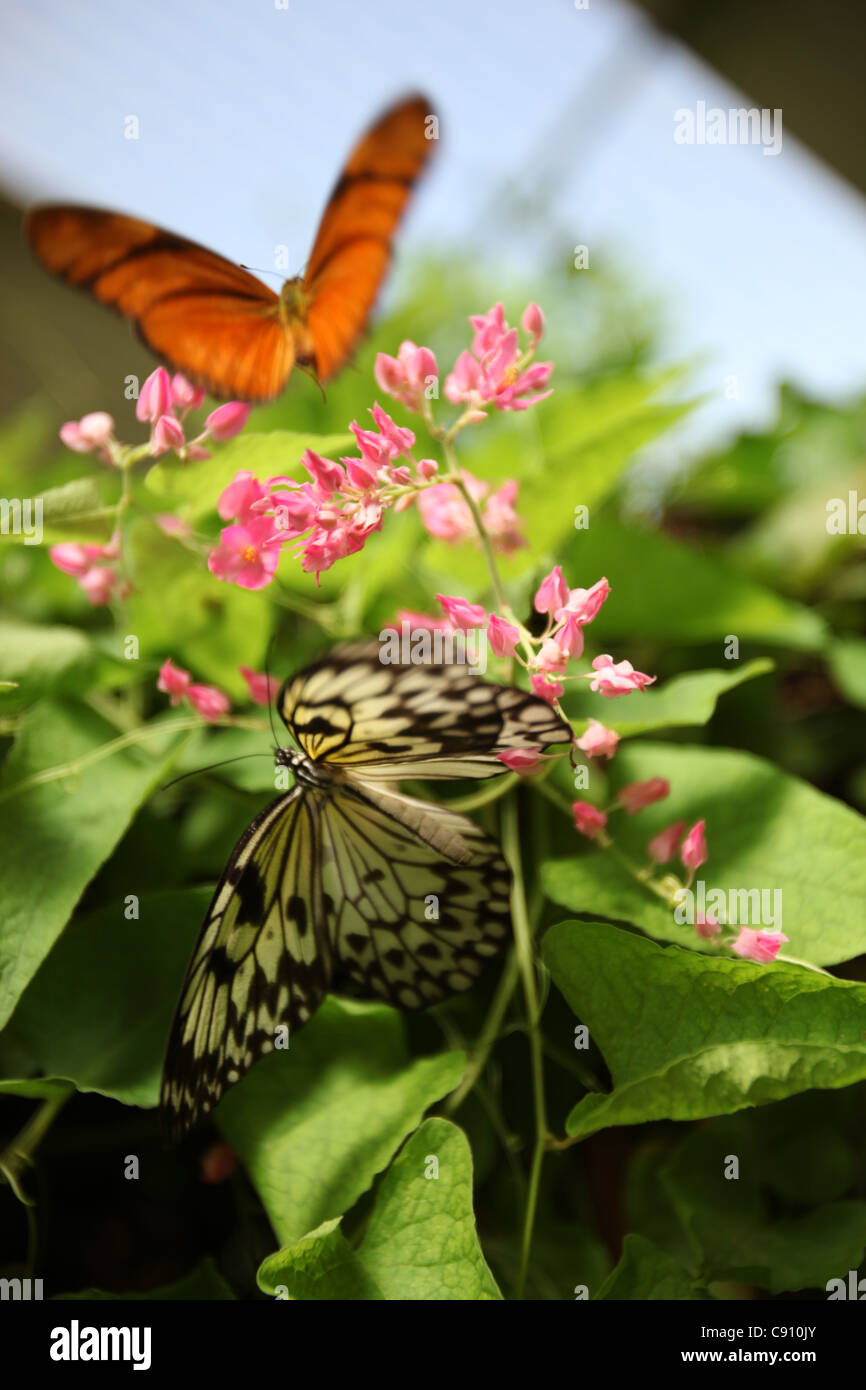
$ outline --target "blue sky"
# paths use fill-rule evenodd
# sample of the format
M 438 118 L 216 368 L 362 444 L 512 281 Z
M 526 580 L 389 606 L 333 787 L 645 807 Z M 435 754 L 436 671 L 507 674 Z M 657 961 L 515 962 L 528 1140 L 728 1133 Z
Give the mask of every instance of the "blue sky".
M 866 202 L 784 131 L 782 152 L 770 158 L 757 146 L 679 145 L 672 139 L 678 107 L 754 105 L 625 4 L 596 0 L 580 10 L 569 0 L 436 0 L 382 0 L 361 4 L 338 0 L 235 0 L 151 0 L 147 7 L 97 0 L 15 0 L 3 12 L 0 54 L 0 183 L 20 200 L 65 199 L 111 206 L 148 217 L 251 265 L 272 266 L 276 244 L 288 244 L 291 263 L 302 266 L 325 197 L 347 148 L 366 121 L 394 96 L 418 88 L 430 94 L 442 115 L 443 147 L 402 237 L 405 249 L 467 240 L 492 262 L 516 248 L 502 246 L 490 206 L 504 179 L 526 192 L 548 177 L 556 189 L 554 226 L 564 246 L 586 242 L 593 254 L 616 255 L 667 312 L 666 356 L 700 358 L 696 384 L 712 395 L 683 439 L 683 448 L 770 423 L 778 380 L 788 378 L 821 398 L 840 399 L 866 389 Z M 139 117 L 140 139 L 123 139 L 124 117 Z M 525 244 L 515 252 L 530 273 L 537 248 Z

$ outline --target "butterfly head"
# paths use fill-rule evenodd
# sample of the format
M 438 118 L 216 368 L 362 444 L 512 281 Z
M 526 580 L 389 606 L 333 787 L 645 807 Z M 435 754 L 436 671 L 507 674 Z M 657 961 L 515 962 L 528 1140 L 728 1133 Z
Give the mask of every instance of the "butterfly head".
M 331 770 L 323 764 L 317 763 L 304 754 L 290 747 L 276 747 L 275 752 L 275 764 L 287 767 L 293 774 L 297 782 L 306 786 L 319 788 L 329 785 L 333 779 Z

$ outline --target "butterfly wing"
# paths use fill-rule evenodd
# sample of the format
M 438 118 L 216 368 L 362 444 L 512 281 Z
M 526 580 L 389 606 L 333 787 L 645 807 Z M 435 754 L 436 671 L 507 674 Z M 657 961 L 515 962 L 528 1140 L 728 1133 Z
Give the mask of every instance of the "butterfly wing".
M 285 384 L 294 361 L 294 344 L 280 317 L 278 297 L 251 274 L 203 246 L 162 230 L 150 223 L 111 212 L 66 205 L 48 205 L 29 212 L 24 229 L 37 258 L 50 271 L 72 285 L 85 289 L 132 321 L 145 344 L 160 357 L 217 398 L 259 401 L 276 396 Z
M 535 748 L 570 742 L 573 731 L 546 702 L 528 692 L 483 681 L 470 667 L 453 663 L 431 664 L 383 664 L 376 643 L 363 642 L 344 645 L 286 682 L 276 699 L 278 712 L 303 751 L 314 760 L 323 760 L 364 777 L 387 780 L 406 778 L 483 778 L 503 773 L 504 767 L 497 754 L 505 750 Z
M 323 859 L 334 957 L 334 988 L 365 998 L 382 999 L 402 1009 L 424 1008 L 451 994 L 469 989 L 508 937 L 510 918 L 510 872 L 498 845 L 466 817 L 431 803 L 421 802 L 354 782 L 335 790 L 322 809 L 322 836 L 329 849 Z
M 428 99 L 415 95 L 392 106 L 363 136 L 351 153 L 329 199 L 316 236 L 302 285 L 310 300 L 306 324 L 314 342 L 317 374 L 321 382 L 330 378 L 347 359 L 364 330 L 390 260 L 393 237 L 405 211 L 414 186 L 436 145 L 428 135 L 428 118 L 434 113 Z
M 329 986 L 332 966 L 320 869 L 318 799 L 298 787 L 275 801 L 252 823 L 236 847 L 215 892 L 190 962 L 170 1034 L 163 1074 L 161 1103 L 177 1138 L 217 1102 L 227 1087 L 239 1079 L 258 1058 L 273 1050 L 277 1025 L 288 1025 L 290 1032 L 303 1024 L 317 1008 Z

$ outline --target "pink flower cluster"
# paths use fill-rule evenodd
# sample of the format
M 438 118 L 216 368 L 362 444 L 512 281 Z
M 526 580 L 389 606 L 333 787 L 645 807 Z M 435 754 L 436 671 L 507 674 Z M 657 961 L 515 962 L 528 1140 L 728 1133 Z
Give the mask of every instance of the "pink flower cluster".
M 172 378 L 164 367 L 159 367 L 148 376 L 141 388 L 136 405 L 137 420 L 151 425 L 148 454 L 155 458 L 173 450 L 184 460 L 205 460 L 211 455 L 202 442 L 208 438 L 218 441 L 230 439 L 243 430 L 251 407 L 234 400 L 218 407 L 207 416 L 202 431 L 187 443 L 183 424 L 188 413 L 199 408 L 204 400 L 205 391 L 195 387 L 178 372 Z M 65 445 L 76 452 L 90 452 L 95 449 L 105 462 L 116 462 L 120 447 L 114 435 L 114 419 L 105 412 L 93 412 L 76 421 L 68 421 L 61 427 L 60 438 Z
M 553 363 L 532 363 L 532 357 L 544 330 L 544 316 L 536 304 L 528 304 L 520 323 L 529 340 L 527 347 L 521 352 L 518 330 L 510 328 L 505 319 L 503 305 L 498 303 L 485 314 L 469 317 L 473 332 L 471 349 L 462 351 L 444 382 L 444 395 L 450 403 L 464 406 L 463 424 L 484 420 L 487 407 L 492 406 L 499 410 L 524 410 L 551 394 L 546 388 L 553 370 Z M 401 345 L 396 358 L 381 352 L 376 358 L 375 375 L 380 388 L 411 410 L 421 412 L 435 390 L 438 372 L 434 355 L 430 349 L 406 340 Z
M 384 512 L 388 509 L 403 510 L 438 471 L 434 459 L 413 459 L 414 432 L 397 425 L 377 402 L 370 411 L 377 429 L 373 430 L 351 423 L 361 456 L 330 460 L 308 449 L 300 461 L 313 481 L 298 482 L 288 477 L 275 477 L 262 484 L 248 470 L 240 471 L 218 499 L 219 517 L 232 523 L 222 530 L 219 542 L 209 557 L 209 568 L 216 577 L 250 589 L 260 589 L 272 581 L 283 547 L 293 547 L 305 571 L 320 574 L 339 560 L 360 550 L 373 532 L 381 529 Z
M 547 615 L 547 625 L 537 645 L 526 659 L 520 657 L 516 648 L 529 637 L 506 618 L 458 596 L 436 595 L 449 622 L 454 628 L 478 628 L 486 626 L 489 645 L 495 656 L 509 658 L 516 655 L 528 671 L 533 692 L 552 704 L 565 693 L 563 681 L 569 662 L 582 656 L 584 649 L 584 629 L 596 616 L 610 592 L 608 581 L 603 577 L 589 589 L 580 588 L 570 589 L 563 577 L 560 566 L 556 566 L 543 580 L 534 597 L 535 612 Z M 581 678 L 589 680 L 593 690 L 611 698 L 644 689 L 656 679 L 638 671 L 627 660 L 615 663 L 608 654 L 592 661 L 592 672 L 583 674 Z M 584 735 L 588 745 L 600 738 L 603 752 L 610 757 L 616 746 L 616 736 L 599 724 L 597 732 Z
M 191 673 L 177 665 L 169 658 L 162 665 L 157 683 L 158 690 L 169 695 L 171 706 L 177 706 L 183 698 L 208 722 L 213 722 L 228 714 L 232 706 L 229 696 L 215 686 L 193 682 Z M 247 685 L 251 700 L 258 705 L 267 706 L 275 696 L 279 687 L 279 682 L 276 678 L 257 672 L 246 666 L 240 666 L 239 670 Z
M 113 564 L 119 557 L 120 552 L 117 540 L 113 539 L 105 544 L 61 543 L 49 548 L 49 556 L 53 564 L 64 573 L 75 578 L 90 603 L 96 606 L 108 604 L 115 595 L 122 598 L 128 591 L 128 586 L 119 583 L 118 576 Z
M 519 484 L 513 480 L 507 480 L 491 494 L 489 485 L 465 470 L 460 470 L 463 484 L 476 503 L 483 504 L 482 521 L 495 549 L 507 555 L 526 545 L 521 521 L 515 509 Z M 477 533 L 471 510 L 459 488 L 453 483 L 437 483 L 418 494 L 418 510 L 422 523 L 430 535 L 452 544 L 477 539 Z

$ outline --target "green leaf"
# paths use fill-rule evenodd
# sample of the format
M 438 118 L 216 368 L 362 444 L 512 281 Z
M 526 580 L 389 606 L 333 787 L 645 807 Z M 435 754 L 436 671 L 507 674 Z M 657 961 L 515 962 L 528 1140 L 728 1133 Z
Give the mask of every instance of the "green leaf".
M 6 1022 L 22 992 L 66 924 L 86 885 L 114 850 L 140 805 L 165 777 L 179 745 L 179 739 L 154 724 L 149 738 L 140 745 L 95 761 L 62 779 L 39 784 L 34 780 L 46 770 L 83 759 L 112 740 L 115 731 L 90 711 L 75 707 L 38 704 L 23 719 L 19 736 L 0 773 L 0 843 L 15 847 L 15 854 L 4 854 L 0 868 L 0 893 L 4 906 L 0 932 L 0 1027 Z
M 135 586 L 125 605 L 125 630 L 139 639 L 141 653 L 155 662 L 169 655 L 192 671 L 196 680 L 212 681 L 236 699 L 248 698 L 247 688 L 237 668 L 242 664 L 261 670 L 266 652 L 274 611 L 262 595 L 218 580 L 209 572 L 204 562 L 146 520 L 129 528 L 126 550 Z
M 706 1300 L 710 1295 L 696 1287 L 693 1279 L 679 1261 L 659 1248 L 640 1234 L 628 1234 L 624 1239 L 621 1259 L 596 1296 L 599 1301 Z
M 262 482 L 277 476 L 295 477 L 297 481 L 309 480 L 298 462 L 308 448 L 326 456 L 348 452 L 354 448 L 354 437 L 348 433 L 321 435 L 280 430 L 267 433 L 246 433 L 215 447 L 212 457 L 205 461 L 189 463 L 170 458 L 153 466 L 147 474 L 147 486 L 169 503 L 182 506 L 190 518 L 200 517 L 214 510 L 220 494 L 239 470 L 249 470 Z
M 866 884 L 850 867 L 866 861 L 866 820 L 855 811 L 756 756 L 735 751 L 641 742 L 620 749 L 610 776 L 615 787 L 661 775 L 671 781 L 671 796 L 630 818 L 619 812 L 610 825 L 619 846 L 640 863 L 646 863 L 645 843 L 663 828 L 682 818 L 688 825 L 705 817 L 709 858 L 698 874 L 707 888 L 732 892 L 762 890 L 781 893 L 781 919 L 775 922 L 791 940 L 785 951 L 798 959 L 825 966 L 850 959 L 866 950 Z M 675 924 L 671 911 L 602 852 L 546 863 L 541 874 L 546 893 L 558 903 L 582 914 L 632 922 L 660 940 L 698 943 L 692 928 Z
M 696 671 L 673 677 L 659 687 L 650 687 L 634 697 L 606 701 L 604 710 L 600 711 L 600 698 L 585 686 L 569 693 L 563 702 L 566 713 L 575 722 L 602 717 L 605 725 L 625 737 L 665 728 L 706 725 L 713 716 L 719 697 L 730 690 L 773 669 L 773 662 L 766 658 L 760 658 L 728 670 Z
M 482 1254 L 475 1227 L 472 1203 L 472 1159 L 468 1141 L 460 1128 L 440 1118 L 426 1121 L 390 1165 L 378 1189 L 361 1244 L 355 1249 L 343 1238 L 337 1219 L 328 1222 L 296 1244 L 278 1251 L 263 1262 L 258 1277 L 260 1288 L 273 1295 L 282 1286 L 292 1299 L 324 1299 L 446 1301 L 491 1301 L 502 1298 Z M 432 1158 L 439 1164 L 435 1176 L 430 1176 Z
M 860 1266 L 866 1243 L 866 1201 L 835 1201 L 823 1203 L 807 1213 L 779 1216 L 767 1190 L 774 1176 L 744 1131 L 744 1116 L 717 1121 L 690 1134 L 658 1168 L 657 1179 L 670 1200 L 688 1238 L 694 1260 L 705 1282 L 728 1280 L 754 1283 L 775 1293 L 825 1285 L 828 1280 Z M 797 1160 L 796 1153 L 787 1147 L 775 1157 L 789 1169 Z M 732 1157 L 740 1160 L 736 1179 L 728 1177 Z
M 194 889 L 140 896 L 137 918 L 127 919 L 123 899 L 71 923 L 31 981 L 0 1039 L 0 1075 L 40 1072 L 40 1078 L 70 1081 L 81 1091 L 96 1091 L 129 1104 L 152 1107 L 158 1104 L 161 1067 L 173 1011 L 188 960 L 211 895 L 209 889 Z M 130 894 L 142 886 L 130 868 Z M 33 1082 L 2 1084 L 2 1090 Z
M 69 540 L 108 538 L 111 528 L 111 517 L 105 514 L 105 504 L 99 480 L 93 475 L 79 478 L 42 493 L 43 515 L 43 541 L 47 543 Z
M 162 1301 L 233 1300 L 235 1296 L 210 1258 L 206 1258 L 197 1266 L 181 1279 L 169 1285 L 147 1291 L 135 1290 L 121 1293 L 109 1292 L 93 1288 L 88 1288 L 79 1292 L 56 1295 L 57 1301 Z
M 736 636 L 742 646 L 749 641 L 807 651 L 819 651 L 827 637 L 825 623 L 815 612 L 744 578 L 718 559 L 674 541 L 667 536 L 604 518 L 592 517 L 590 526 L 572 541 L 563 560 L 563 571 L 569 583 L 588 586 L 604 574 L 613 591 L 592 626 L 593 637 L 601 651 L 612 651 L 613 640 L 651 637 L 667 642 L 718 642 L 720 654 L 728 635 Z
M 854 637 L 834 639 L 829 645 L 827 653 L 831 674 L 841 692 L 850 703 L 862 709 L 866 709 L 866 640 Z
M 123 671 L 120 662 L 114 662 L 97 648 L 86 634 L 73 627 L 38 625 L 4 619 L 0 621 L 0 675 L 11 687 L 0 707 L 4 712 L 20 708 L 47 696 L 83 692 L 105 672 Z
M 281 1242 L 288 1245 L 351 1207 L 433 1102 L 455 1087 L 462 1073 L 464 1055 L 455 1052 L 409 1061 L 400 1016 L 391 1008 L 348 1003 L 328 998 L 311 1021 L 291 1041 L 291 1048 L 268 1056 L 225 1096 L 216 1113 L 217 1123 L 241 1157 Z
M 866 986 L 843 981 L 788 964 L 759 965 L 736 959 L 711 959 L 674 947 L 664 948 L 620 929 L 596 923 L 562 922 L 543 937 L 543 956 L 554 980 L 603 1053 L 615 1085 L 608 1095 L 591 1094 L 578 1102 L 567 1119 L 568 1134 L 585 1136 L 607 1126 L 662 1119 L 689 1120 L 765 1104 L 810 1088 L 839 1088 L 866 1077 Z

